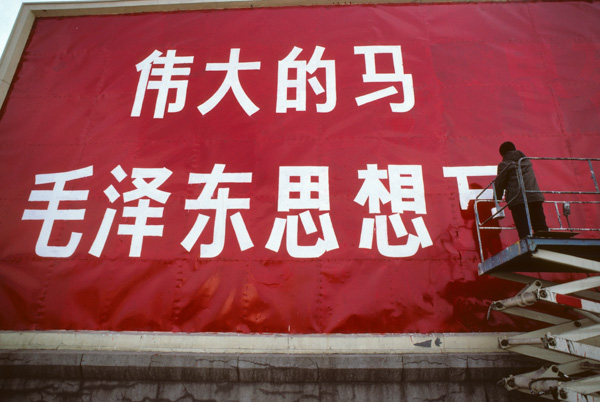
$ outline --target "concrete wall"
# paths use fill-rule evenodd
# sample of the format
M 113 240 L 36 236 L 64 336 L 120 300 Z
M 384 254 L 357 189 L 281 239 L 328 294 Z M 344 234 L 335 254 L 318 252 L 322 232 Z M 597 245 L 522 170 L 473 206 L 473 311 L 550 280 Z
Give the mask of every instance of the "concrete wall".
M 538 400 L 524 394 L 510 393 L 496 384 L 498 380 L 510 374 L 525 372 L 540 368 L 541 362 L 508 353 L 351 355 L 215 354 L 180 353 L 21 350 L 0 352 L 0 400 L 5 401 L 296 401 L 517 401 Z

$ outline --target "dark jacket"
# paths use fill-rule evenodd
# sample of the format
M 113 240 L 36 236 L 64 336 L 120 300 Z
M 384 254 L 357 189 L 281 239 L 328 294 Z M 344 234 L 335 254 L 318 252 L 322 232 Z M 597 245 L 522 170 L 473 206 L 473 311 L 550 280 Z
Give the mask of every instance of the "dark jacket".
M 524 204 L 519 183 L 517 170 L 518 160 L 526 156 L 520 151 L 516 150 L 505 153 L 503 157 L 503 161 L 498 165 L 497 176 L 495 181 L 496 195 L 498 199 L 502 199 L 503 192 L 506 190 L 506 195 L 505 200 L 509 203 L 509 207 Z M 527 191 L 526 196 L 528 203 L 545 201 L 542 193 L 533 193 L 528 191 L 540 191 L 533 169 L 530 159 L 526 159 L 521 162 L 521 168 L 523 176 L 524 187 Z

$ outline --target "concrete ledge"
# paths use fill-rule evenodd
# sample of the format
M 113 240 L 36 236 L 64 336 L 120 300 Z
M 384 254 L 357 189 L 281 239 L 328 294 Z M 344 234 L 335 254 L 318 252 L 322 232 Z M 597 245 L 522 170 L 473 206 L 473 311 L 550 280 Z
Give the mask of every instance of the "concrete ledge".
M 0 331 L 0 350 L 52 350 L 145 352 L 217 354 L 221 353 L 248 354 L 389 354 L 492 353 L 507 353 L 498 348 L 498 338 L 509 336 L 509 333 L 470 333 L 462 334 L 448 333 L 426 334 L 328 334 L 312 335 L 277 334 L 196 333 L 132 332 L 72 331 Z
M 471 354 L 467 355 L 451 354 L 436 355 L 420 354 L 396 355 L 290 355 L 244 354 L 240 355 L 222 354 L 190 354 L 135 352 L 87 352 L 65 351 L 33 351 L 0 351 L 0 379 L 23 378 L 75 380 L 130 381 L 176 381 L 208 383 L 349 383 L 448 382 L 454 383 L 496 381 L 508 375 L 537 369 L 543 364 L 536 360 L 512 354 Z

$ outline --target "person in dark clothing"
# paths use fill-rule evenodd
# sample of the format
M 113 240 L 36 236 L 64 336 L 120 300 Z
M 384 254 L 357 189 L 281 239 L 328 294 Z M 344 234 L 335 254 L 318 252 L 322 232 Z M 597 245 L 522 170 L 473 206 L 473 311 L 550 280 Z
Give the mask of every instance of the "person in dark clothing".
M 495 182 L 496 197 L 501 200 L 504 193 L 506 191 L 505 199 L 513 217 L 520 238 L 523 238 L 530 234 L 530 230 L 527 218 L 524 200 L 518 178 L 518 160 L 526 156 L 523 152 L 516 150 L 515 145 L 511 142 L 504 142 L 500 147 L 499 151 L 503 159 L 498 166 L 497 175 Z M 536 232 L 548 231 L 543 208 L 544 197 L 539 188 L 537 182 L 531 161 L 526 159 L 521 162 L 521 167 L 524 187 L 527 192 L 526 196 L 532 228 Z

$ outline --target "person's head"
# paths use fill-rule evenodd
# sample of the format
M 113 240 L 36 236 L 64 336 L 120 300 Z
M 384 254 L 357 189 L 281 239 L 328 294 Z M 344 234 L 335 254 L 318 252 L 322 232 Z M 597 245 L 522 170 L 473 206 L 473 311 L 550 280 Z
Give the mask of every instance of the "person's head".
M 516 149 L 515 145 L 511 142 L 507 141 L 508 142 L 505 142 L 500 146 L 499 151 L 501 156 L 504 156 L 507 152 L 516 150 Z

